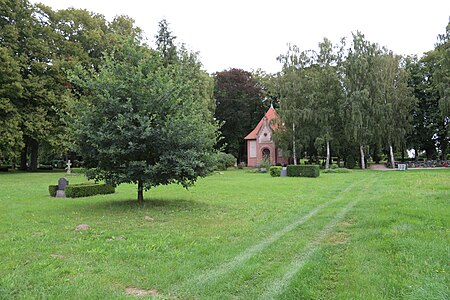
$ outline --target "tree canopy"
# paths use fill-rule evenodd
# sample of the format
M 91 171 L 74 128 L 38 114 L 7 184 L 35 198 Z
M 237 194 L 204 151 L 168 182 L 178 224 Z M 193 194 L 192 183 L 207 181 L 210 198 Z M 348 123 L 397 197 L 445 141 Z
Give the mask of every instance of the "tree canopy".
M 141 46 L 128 40 L 105 56 L 98 72 L 84 72 L 80 69 L 73 82 L 83 87 L 86 101 L 76 125 L 79 151 L 83 156 L 88 177 L 97 180 L 103 180 L 113 185 L 124 183 L 136 183 L 138 187 L 138 201 L 143 202 L 143 191 L 162 184 L 179 183 L 186 187 L 194 183 L 198 176 L 205 176 L 210 170 L 216 137 L 217 126 L 212 121 L 211 115 L 198 92 L 201 87 L 208 86 L 209 77 L 191 76 L 200 72 L 198 64 L 192 64 L 192 58 L 181 53 L 176 63 L 166 65 L 164 58 L 159 52 Z
M 221 130 L 223 138 L 219 143 L 219 147 L 223 147 L 226 152 L 234 155 L 240 161 L 245 161 L 246 157 L 246 144 L 243 138 L 255 127 L 264 114 L 269 104 L 263 102 L 264 98 L 262 88 L 252 73 L 239 69 L 231 69 L 215 73 L 215 79 L 214 96 L 216 103 L 216 107 L 215 118 L 222 123 Z
M 345 50 L 345 41 L 335 45 L 325 38 L 319 45 L 319 51 L 309 50 L 301 51 L 297 46 L 291 46 L 286 54 L 278 58 L 283 64 L 283 70 L 275 79 L 274 87 L 278 90 L 281 121 L 285 129 L 274 136 L 287 153 L 308 153 L 312 156 L 326 152 L 325 166 L 328 167 L 331 157 L 331 147 L 335 154 L 342 155 L 349 166 L 353 164 L 355 157 L 359 156 L 361 168 L 365 168 L 366 154 L 368 147 L 380 148 L 396 146 L 404 144 L 406 135 L 411 129 L 410 112 L 415 107 L 415 101 L 407 84 L 407 76 L 402 59 L 374 43 L 367 41 L 362 33 L 357 32 L 353 37 L 351 47 Z

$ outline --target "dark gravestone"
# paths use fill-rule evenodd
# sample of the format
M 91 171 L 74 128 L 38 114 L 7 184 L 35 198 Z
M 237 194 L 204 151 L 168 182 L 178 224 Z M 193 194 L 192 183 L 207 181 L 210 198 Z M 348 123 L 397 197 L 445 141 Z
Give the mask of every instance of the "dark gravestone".
M 58 189 L 56 193 L 56 197 L 65 197 L 65 188 L 69 183 L 69 181 L 65 178 L 60 178 L 58 181 Z

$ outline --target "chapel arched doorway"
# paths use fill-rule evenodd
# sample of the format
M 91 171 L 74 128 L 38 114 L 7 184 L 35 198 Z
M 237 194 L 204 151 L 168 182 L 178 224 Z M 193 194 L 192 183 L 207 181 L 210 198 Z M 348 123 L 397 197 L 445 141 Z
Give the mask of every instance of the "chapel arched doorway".
M 266 148 L 265 147 L 262 151 L 262 159 L 263 159 L 270 162 L 270 149 Z

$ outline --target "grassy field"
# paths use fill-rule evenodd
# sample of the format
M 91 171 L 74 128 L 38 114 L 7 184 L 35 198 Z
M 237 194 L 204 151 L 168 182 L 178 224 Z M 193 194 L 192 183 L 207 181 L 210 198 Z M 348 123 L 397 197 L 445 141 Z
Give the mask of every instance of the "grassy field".
M 318 178 L 272 178 L 267 174 L 251 173 L 245 170 L 228 171 L 202 179 L 188 191 L 179 186 L 164 186 L 145 193 L 146 203 L 142 208 L 135 204 L 136 186 L 121 185 L 115 194 L 75 199 L 52 198 L 48 196 L 47 185 L 56 183 L 61 173 L 20 173 L 0 174 L 0 299 L 136 299 L 138 293 L 162 299 L 450 299 L 450 169 L 444 170 L 374 171 L 357 171 L 347 174 L 323 174 Z M 72 184 L 87 181 L 80 175 L 74 174 L 68 178 Z M 83 223 L 91 226 L 87 231 L 76 231 L 74 227 Z

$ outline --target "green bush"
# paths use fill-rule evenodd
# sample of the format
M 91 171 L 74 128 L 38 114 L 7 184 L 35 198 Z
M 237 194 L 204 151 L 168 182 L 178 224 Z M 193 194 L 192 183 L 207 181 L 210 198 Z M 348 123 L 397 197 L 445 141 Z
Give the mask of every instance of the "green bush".
M 57 192 L 58 186 L 59 185 L 49 185 L 49 192 L 50 196 L 55 197 Z
M 51 165 L 39 165 L 38 170 L 47 171 L 53 170 L 53 166 Z
M 95 195 L 100 194 L 110 194 L 115 192 L 115 188 L 113 186 L 105 184 L 94 184 L 88 183 L 90 184 L 85 184 L 67 185 L 65 189 L 65 193 L 66 197 L 71 198 L 86 197 Z
M 259 167 L 259 171 L 263 173 L 266 173 L 267 171 L 271 167 L 270 160 L 266 158 L 263 158 L 260 162 Z
M 115 192 L 115 188 L 109 185 L 105 184 L 85 183 L 80 183 L 82 184 L 67 185 L 65 189 L 65 193 L 66 197 L 71 198 L 86 197 L 99 194 L 110 194 Z M 52 197 L 56 196 L 58 185 L 49 185 L 49 193 Z
M 288 165 L 287 168 L 287 176 L 292 177 L 317 177 L 320 175 L 320 171 L 319 166 L 315 165 Z
M 353 155 L 349 155 L 348 157 L 347 155 L 346 166 L 349 169 L 354 169 L 356 165 L 356 161 L 354 156 Z
M 215 163 L 215 169 L 220 170 L 225 170 L 229 167 L 231 167 L 235 166 L 236 162 L 236 158 L 231 154 L 226 153 L 222 152 L 218 152 L 217 154 L 216 152 Z
M 271 176 L 274 177 L 280 177 L 282 168 L 281 166 L 274 166 L 270 167 L 269 171 Z

